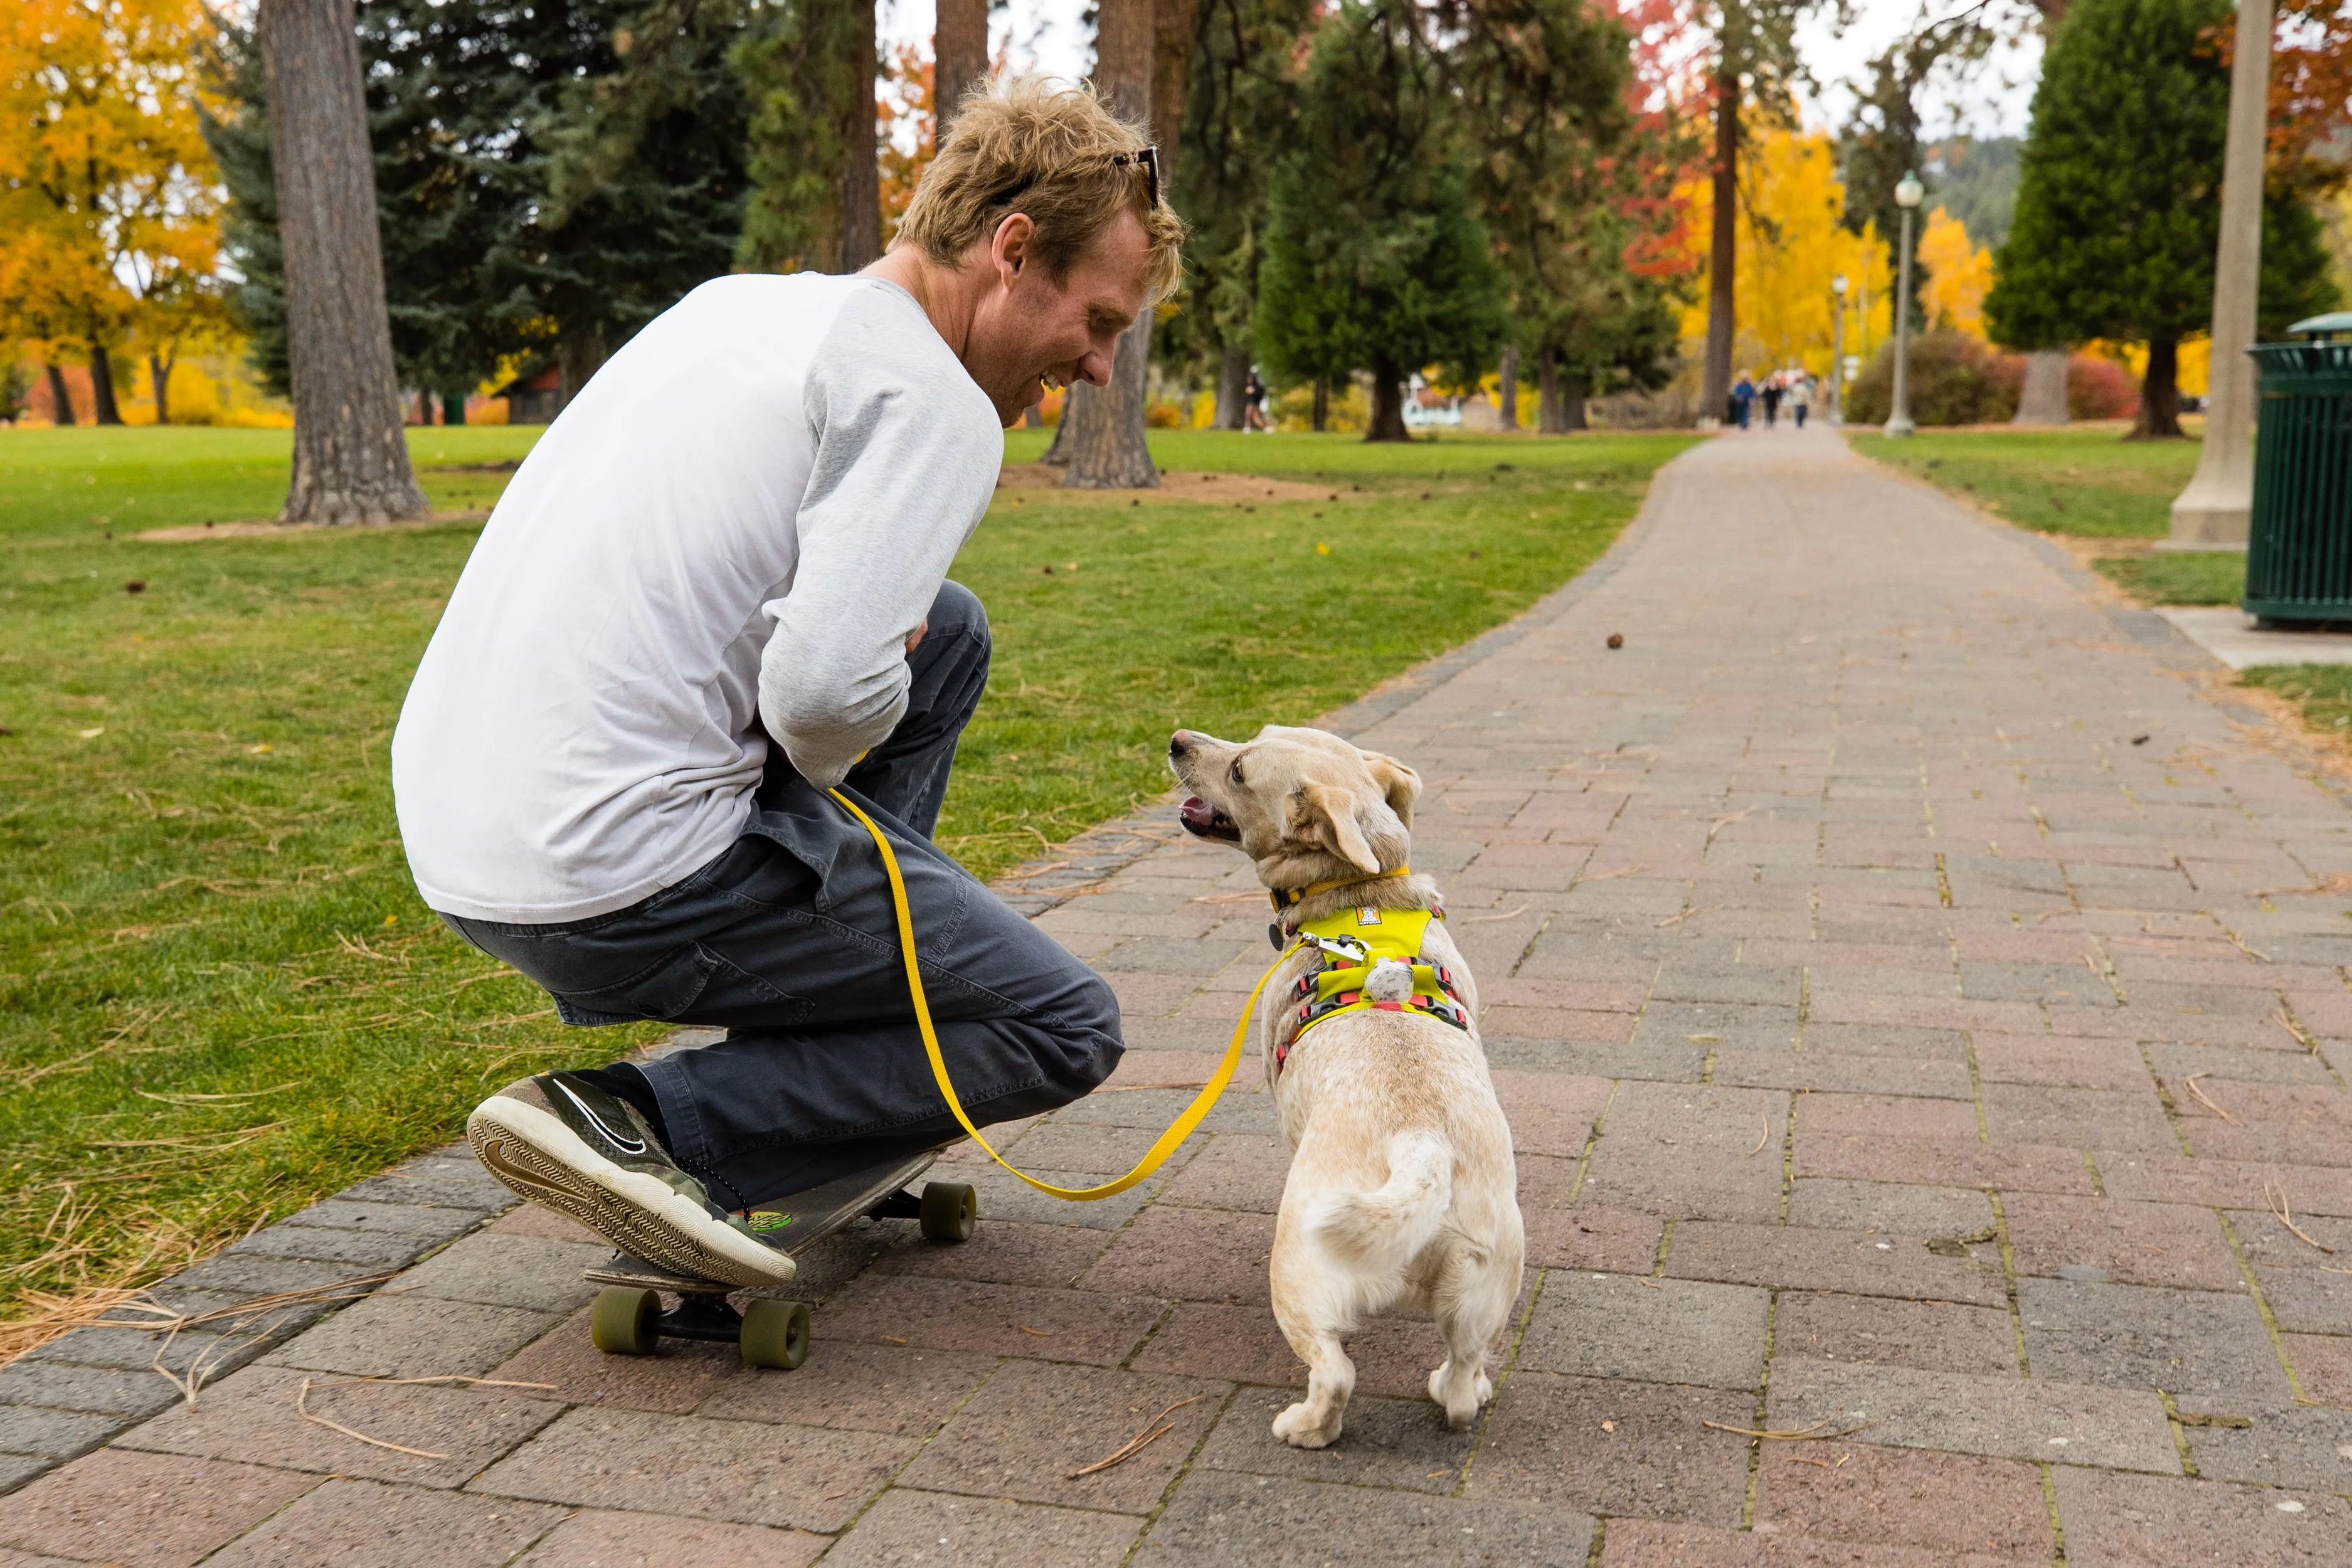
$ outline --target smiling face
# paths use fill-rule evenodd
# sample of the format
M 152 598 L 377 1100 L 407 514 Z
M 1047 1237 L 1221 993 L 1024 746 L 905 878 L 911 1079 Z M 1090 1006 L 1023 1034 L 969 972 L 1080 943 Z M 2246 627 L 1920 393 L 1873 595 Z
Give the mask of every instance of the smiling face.
M 1192 795 L 1181 806 L 1182 826 L 1196 837 L 1235 844 L 1255 862 L 1262 880 L 1268 888 L 1289 889 L 1392 869 L 1405 862 L 1412 812 L 1422 786 L 1413 770 L 1383 754 L 1360 751 L 1335 735 L 1311 729 L 1267 726 L 1250 742 L 1235 743 L 1191 731 L 1176 731 L 1170 746 L 1170 767 Z
M 962 357 L 969 372 L 992 400 L 1003 423 L 1009 427 L 1052 386 L 1083 381 L 1098 386 L 1108 383 L 1119 337 L 1135 320 L 1147 301 L 1151 247 L 1142 225 L 1132 212 L 1124 211 L 1092 241 L 1059 280 L 1033 257 L 1035 227 L 1028 216 L 1016 212 L 1003 220 L 981 254 L 967 262 L 992 272 L 995 284 L 976 305 Z

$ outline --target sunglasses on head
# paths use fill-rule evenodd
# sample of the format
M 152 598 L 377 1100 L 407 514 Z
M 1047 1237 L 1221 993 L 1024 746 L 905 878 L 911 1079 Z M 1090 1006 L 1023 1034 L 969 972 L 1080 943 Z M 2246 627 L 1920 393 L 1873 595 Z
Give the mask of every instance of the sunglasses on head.
M 1108 162 L 1114 167 L 1134 164 L 1142 169 L 1147 180 L 1147 205 L 1158 206 L 1160 194 L 1160 167 L 1159 148 L 1151 143 L 1138 151 L 1112 155 Z M 1032 174 L 1024 177 L 1005 188 L 989 201 L 985 205 L 995 206 L 1014 201 L 1034 184 L 1041 174 Z

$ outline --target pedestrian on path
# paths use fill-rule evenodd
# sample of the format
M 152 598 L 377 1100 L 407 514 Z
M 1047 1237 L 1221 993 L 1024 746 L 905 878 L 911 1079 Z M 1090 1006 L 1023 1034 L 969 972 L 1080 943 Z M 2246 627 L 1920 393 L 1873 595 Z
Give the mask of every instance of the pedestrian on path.
M 1755 384 L 1744 372 L 1731 392 L 1732 406 L 1732 417 L 1738 427 L 1743 430 L 1749 428 L 1753 403 L 1757 395 Z
M 1801 369 L 1791 374 L 1789 394 L 1795 426 L 1800 430 L 1803 429 L 1812 394 L 1812 377 Z
M 723 1042 L 652 1060 L 521 1079 L 478 1107 L 468 1129 L 491 1172 L 519 1192 L 588 1220 L 646 1261 L 741 1285 L 790 1279 L 793 1265 L 740 1216 L 756 1205 L 958 1137 L 913 1026 L 890 888 L 866 830 L 826 793 L 837 785 L 887 831 L 905 876 L 946 1066 L 978 1123 L 1030 1116 L 1087 1094 L 1123 1052 L 1118 1002 L 1101 977 L 984 889 L 931 841 L 959 738 L 986 687 L 992 641 L 982 605 L 945 572 L 990 505 L 1008 427 L 1052 384 L 1108 384 L 1119 332 L 1176 285 L 1182 225 L 1162 199 L 1156 150 L 1086 91 L 1020 81 L 964 107 L 885 257 L 855 276 L 745 274 L 709 281 L 644 329 L 549 429 L 506 491 L 466 566 L 409 692 L 391 752 L 402 840 L 424 899 L 461 936 L 546 987 L 565 1022 L 593 1026 L 647 1019 L 728 1027 Z
M 1776 426 L 1779 407 L 1784 395 L 1784 380 L 1782 374 L 1777 373 L 1766 380 L 1761 390 L 1761 395 L 1764 405 L 1767 429 Z
M 1265 432 L 1269 429 L 1264 408 L 1267 391 L 1255 367 L 1252 366 L 1248 373 L 1243 390 L 1244 411 L 1244 433 Z

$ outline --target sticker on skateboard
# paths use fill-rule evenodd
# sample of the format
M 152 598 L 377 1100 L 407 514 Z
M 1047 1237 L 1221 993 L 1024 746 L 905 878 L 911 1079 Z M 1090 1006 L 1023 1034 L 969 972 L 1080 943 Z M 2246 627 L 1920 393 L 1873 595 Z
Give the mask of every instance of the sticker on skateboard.
M 736 1343 L 749 1366 L 791 1370 L 806 1358 L 810 1339 L 810 1313 L 804 1302 L 752 1295 L 739 1310 L 728 1299 L 742 1288 L 684 1275 L 618 1251 L 606 1263 L 583 1271 L 586 1281 L 602 1286 L 590 1317 L 593 1342 L 606 1354 L 654 1354 L 663 1338 Z M 918 1194 L 909 1185 L 935 1163 L 941 1150 L 932 1149 L 897 1162 L 845 1176 L 750 1211 L 749 1223 L 770 1245 L 795 1257 L 854 1221 L 866 1216 L 916 1218 L 925 1240 L 941 1245 L 969 1239 L 977 1218 L 976 1191 L 966 1183 L 927 1182 Z M 676 1307 L 663 1308 L 664 1293 L 678 1298 Z

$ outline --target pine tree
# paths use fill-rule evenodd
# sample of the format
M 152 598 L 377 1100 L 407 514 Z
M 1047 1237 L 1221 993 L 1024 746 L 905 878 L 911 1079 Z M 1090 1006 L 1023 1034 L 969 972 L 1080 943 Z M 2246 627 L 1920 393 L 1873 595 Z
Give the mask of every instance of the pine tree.
M 2210 324 L 2229 90 L 2229 72 L 2213 49 L 2210 34 L 2231 15 L 2222 0 L 2076 0 L 2052 38 L 2033 102 L 2032 133 L 2021 154 L 2021 178 L 2012 231 L 1996 257 L 1997 279 L 1984 304 L 1994 339 L 2016 349 L 2044 349 L 2098 338 L 2147 342 L 2149 355 L 2134 438 L 2178 437 L 2177 343 Z M 2327 293 L 2315 226 L 2290 191 L 2266 198 L 2263 293 L 2265 324 Z
M 1257 342 L 1277 375 L 1329 382 L 1359 369 L 1373 379 L 1373 413 L 1368 441 L 1405 440 L 1402 384 L 1407 374 L 1438 363 L 1456 383 L 1473 383 L 1490 361 L 1508 331 L 1501 282 L 1486 234 L 1473 215 L 1458 151 L 1458 113 L 1418 30 L 1419 13 L 1402 0 L 1343 0 L 1318 31 L 1301 92 L 1299 134 L 1274 180 L 1257 317 Z

